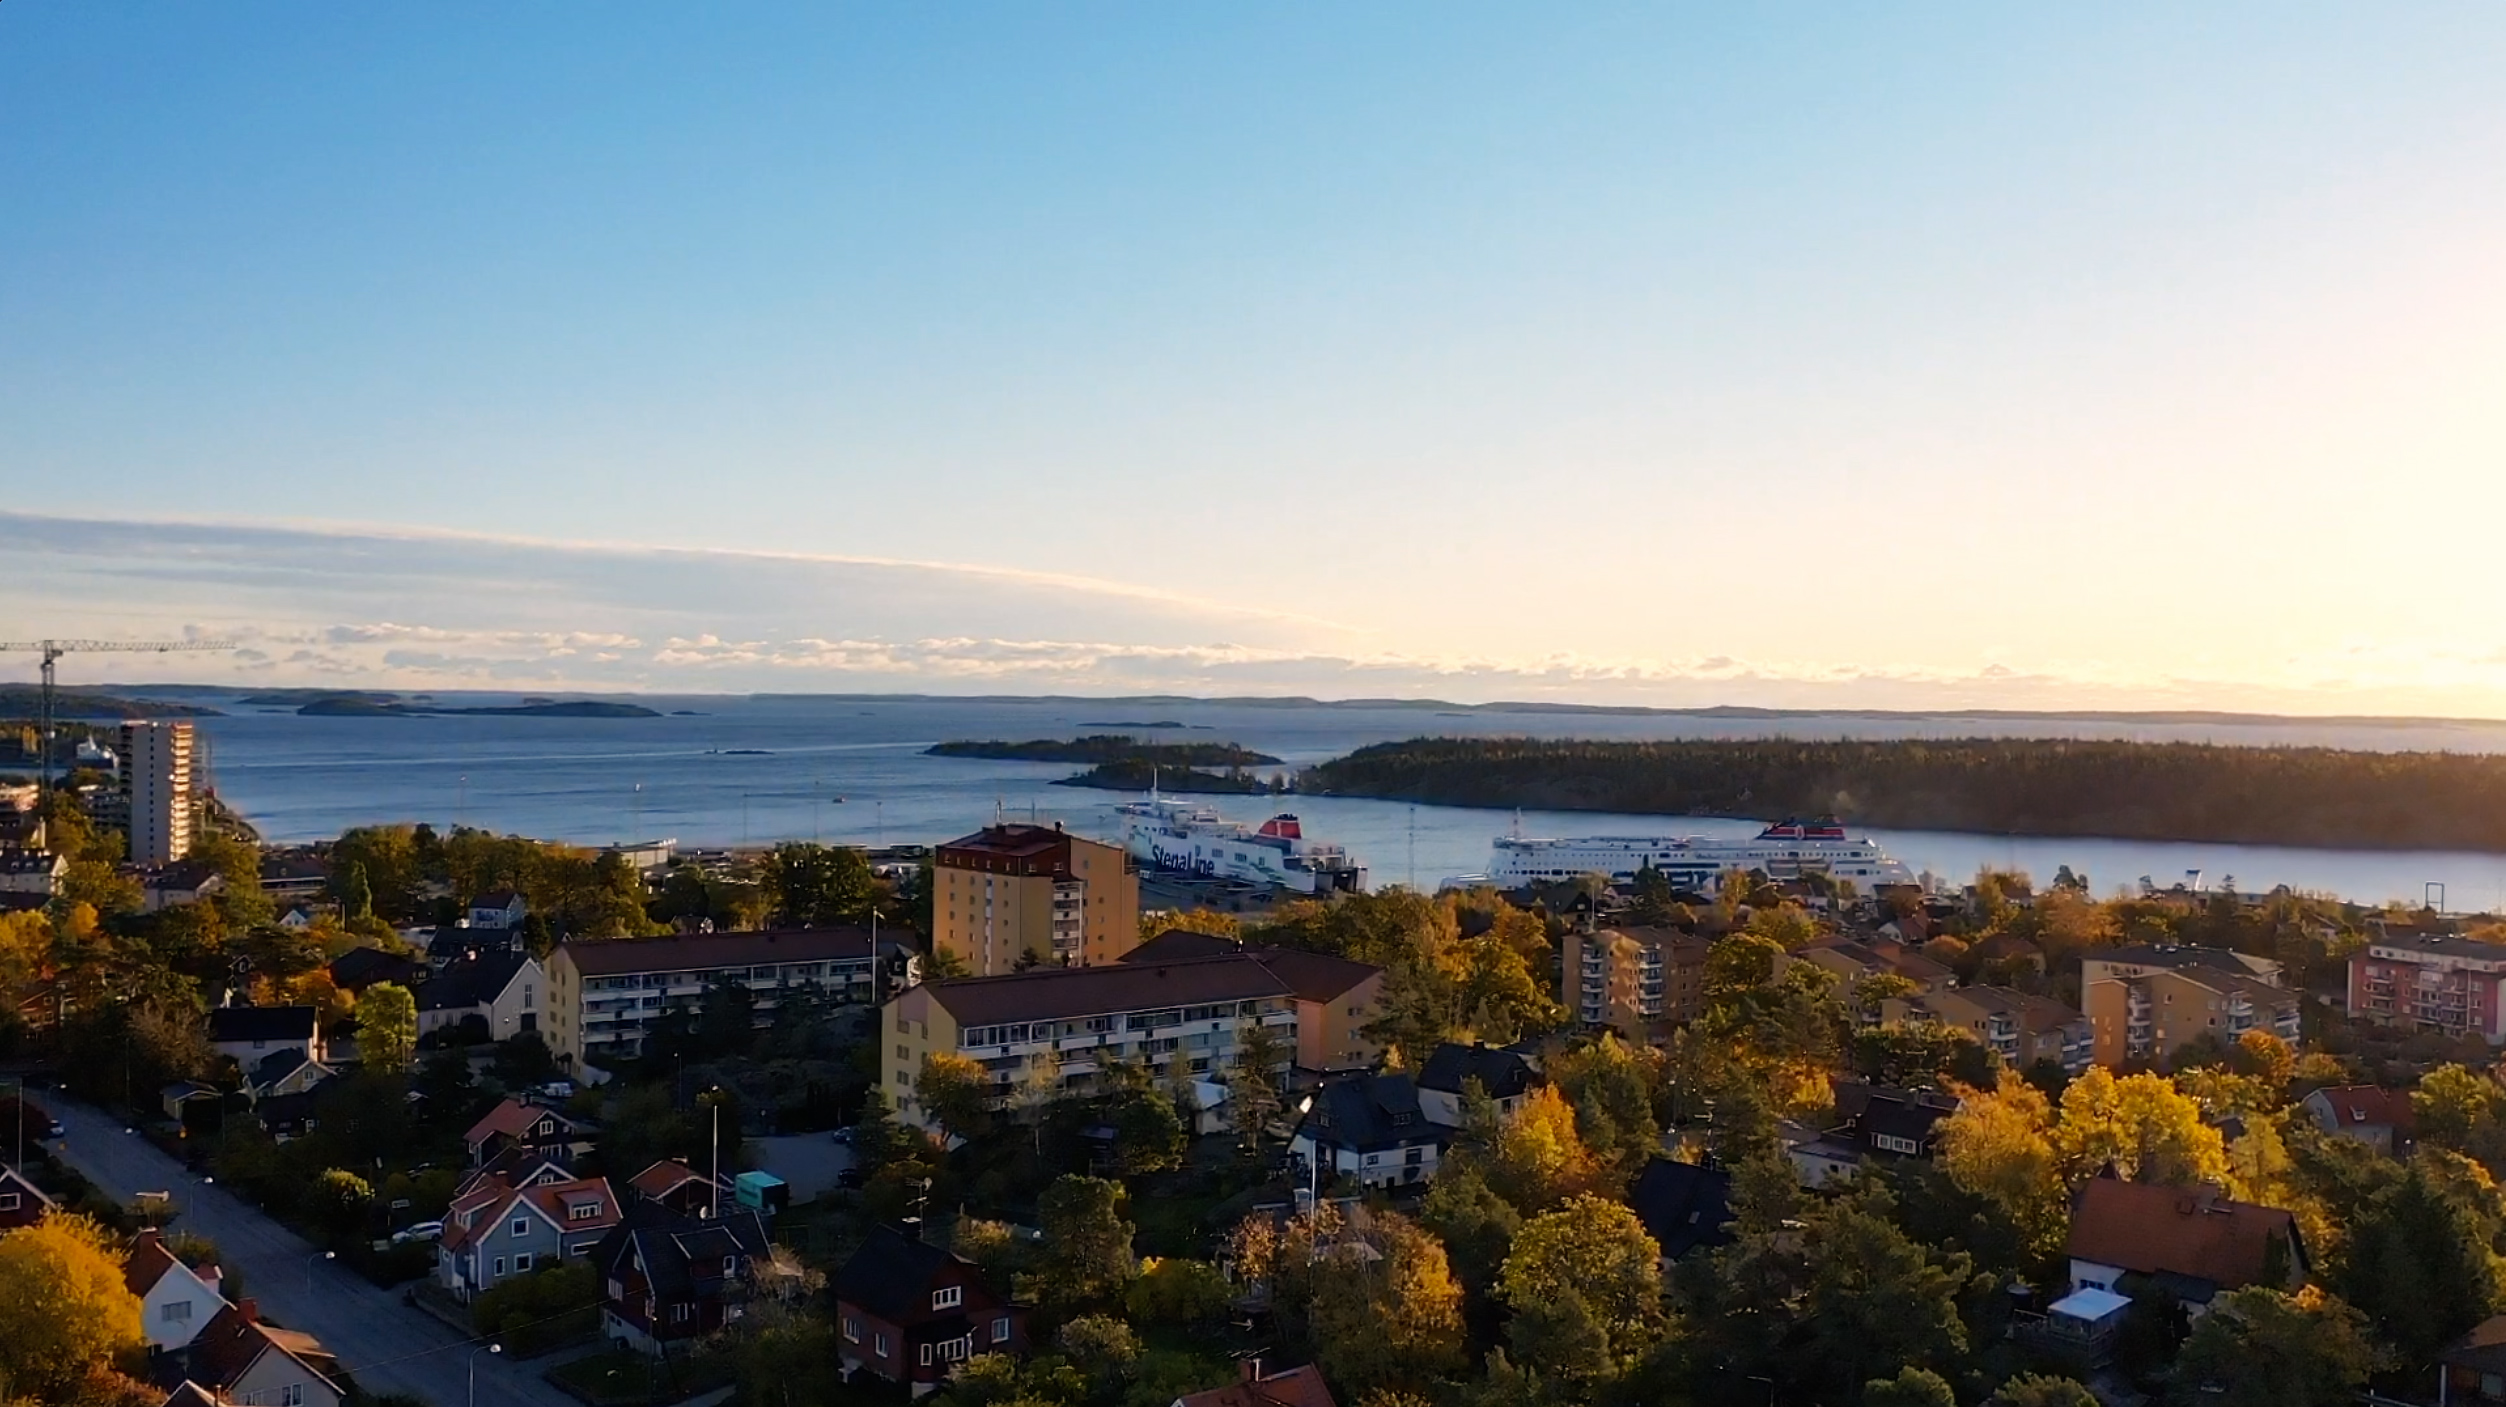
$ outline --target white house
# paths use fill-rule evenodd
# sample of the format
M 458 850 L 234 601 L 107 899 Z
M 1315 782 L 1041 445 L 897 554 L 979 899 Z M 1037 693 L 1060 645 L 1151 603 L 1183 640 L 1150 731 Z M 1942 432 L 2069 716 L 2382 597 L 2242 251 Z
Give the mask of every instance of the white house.
M 1336 1176 L 1346 1175 L 1370 1187 L 1417 1183 L 1431 1179 L 1455 1131 L 1424 1117 L 1417 1088 L 1406 1073 L 1342 1076 L 1327 1081 L 1315 1091 L 1291 1140 L 1291 1152 L 1303 1161 L 1318 1189 L 1327 1189 Z
M 526 954 L 502 948 L 467 951 L 421 985 L 415 993 L 420 1034 L 460 1025 L 468 1017 L 478 1015 L 486 1024 L 490 1039 L 502 1040 L 524 1031 L 537 1031 L 547 979 L 539 963 Z
M 193 1271 L 164 1247 L 158 1231 L 144 1229 L 125 1259 L 125 1285 L 141 1300 L 143 1333 L 152 1348 L 163 1350 L 182 1349 L 228 1305 L 219 1292 L 221 1276 L 216 1266 Z
M 315 1007 L 309 1005 L 268 1007 L 221 1007 L 208 1012 L 208 1036 L 213 1049 L 234 1059 L 241 1068 L 250 1072 L 278 1051 L 294 1049 L 316 1063 L 324 1060 L 327 1054 Z
M 28 849 L 0 849 L 0 892 L 26 893 L 49 896 L 57 893 L 61 876 L 66 872 L 68 862 L 65 857 L 50 852 Z
M 499 890 L 479 895 L 472 900 L 467 911 L 468 926 L 477 929 L 509 930 L 520 927 L 527 915 L 527 905 L 522 895 L 513 890 Z
M 246 1407 L 340 1407 L 344 1400 L 336 1358 L 310 1335 L 259 1323 L 257 1305 L 249 1298 L 222 1308 L 184 1351 L 185 1377 L 216 1401 Z

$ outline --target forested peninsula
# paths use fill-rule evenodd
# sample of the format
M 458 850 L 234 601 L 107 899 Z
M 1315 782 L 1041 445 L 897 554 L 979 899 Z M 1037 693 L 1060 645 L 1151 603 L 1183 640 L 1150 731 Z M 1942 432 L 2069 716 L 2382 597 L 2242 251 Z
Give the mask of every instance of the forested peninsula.
M 946 741 L 927 748 L 925 755 L 1000 760 L 1136 765 L 1144 770 L 1150 766 L 1235 768 L 1278 764 L 1281 759 L 1230 743 L 1206 742 L 1180 743 L 1153 743 L 1122 735 L 1100 734 L 1071 739 L 1040 739 L 1023 742 L 993 741 Z
M 1307 771 L 1298 780 L 1303 791 L 1451 805 L 1769 818 L 1833 814 L 1847 823 L 1883 828 L 2346 848 L 2438 849 L 2506 852 L 2506 756 L 2066 740 L 1978 739 L 1878 741 L 1710 740 L 1643 742 L 1517 740 L 1422 739 L 1370 746 Z

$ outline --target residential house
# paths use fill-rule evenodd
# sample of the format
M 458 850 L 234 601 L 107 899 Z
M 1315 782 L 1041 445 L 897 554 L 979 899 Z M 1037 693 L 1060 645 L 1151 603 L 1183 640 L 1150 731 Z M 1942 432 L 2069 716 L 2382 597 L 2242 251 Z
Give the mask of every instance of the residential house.
M 2309 1263 L 2290 1212 L 2236 1201 L 2211 1187 L 2188 1188 L 2130 1182 L 2111 1175 L 2089 1180 L 2075 1196 L 2067 1249 L 2072 1289 L 2093 1288 L 2129 1295 L 2144 1284 L 2174 1298 L 2190 1315 L 2204 1313 L 2218 1294 L 2251 1286 L 2292 1289 L 2304 1283 Z
M 277 1096 L 304 1094 L 335 1077 L 337 1072 L 329 1066 L 308 1058 L 302 1050 L 283 1047 L 243 1070 L 245 1087 L 255 1101 Z
M 1462 1127 L 1465 1089 L 1475 1080 L 1501 1116 L 1509 1116 L 1519 1109 L 1532 1089 L 1542 1082 L 1531 1060 L 1520 1050 L 1445 1042 L 1438 1045 L 1421 1068 L 1416 1081 L 1418 1101 L 1428 1120 L 1452 1128 Z
M 43 850 L 19 848 L 0 848 L 0 892 L 40 895 L 48 899 L 58 892 L 61 878 L 69 866 L 66 857 Z
M 578 1156 L 588 1149 L 588 1131 L 576 1120 L 560 1110 L 507 1097 L 482 1117 L 465 1133 L 464 1142 L 474 1166 L 484 1166 L 514 1144 L 563 1157 Z
M 485 1163 L 468 1171 L 456 1186 L 453 1199 L 457 1201 L 482 1188 L 492 1185 L 520 1188 L 550 1185 L 578 1180 L 573 1168 L 574 1148 L 563 1144 L 544 1149 L 516 1141 L 505 1146 Z
M 1628 1205 L 1660 1248 L 1665 1268 L 1693 1251 L 1720 1247 L 1732 1242 L 1731 1175 L 1727 1170 L 1655 1157 L 1649 1159 L 1629 1190 Z
M 311 1335 L 260 1323 L 256 1302 L 247 1298 L 219 1309 L 179 1354 L 163 1359 L 161 1383 L 171 1388 L 188 1381 L 217 1402 L 235 1407 L 341 1407 L 345 1394 L 337 1360 Z
M 415 935 L 403 934 L 404 939 L 422 943 L 430 970 L 439 972 L 473 955 L 491 952 L 518 952 L 523 950 L 523 935 L 520 929 L 481 929 L 463 925 L 440 925 L 430 930 L 416 930 Z
M 1087 967 L 1115 962 L 1140 942 L 1137 863 L 1124 847 L 1069 835 L 1059 826 L 1000 824 L 938 846 L 932 873 L 932 951 L 953 954 L 976 976 L 1007 974 L 1023 963 Z
M 1363 1028 L 1380 1014 L 1384 969 L 1332 955 L 1303 950 L 1242 944 L 1222 937 L 1171 930 L 1123 955 L 1123 963 L 1147 966 L 1212 957 L 1243 956 L 1261 964 L 1290 989 L 1296 1008 L 1294 1066 L 1300 1083 L 1310 1083 L 1327 1074 L 1373 1068 L 1382 1055 L 1381 1046 L 1366 1035 Z
M 603 1333 L 607 1338 L 648 1354 L 661 1354 L 671 1343 L 718 1331 L 742 1317 L 756 1276 L 770 1267 L 771 1247 L 766 1225 L 756 1211 L 734 1208 L 718 1218 L 693 1216 L 656 1202 L 635 1202 L 589 1254 L 603 1285 Z
M 732 1199 L 708 1177 L 679 1160 L 665 1159 L 654 1163 L 629 1180 L 629 1186 L 639 1198 L 691 1216 L 702 1215 L 716 1207 L 728 1204 Z
M 528 914 L 527 902 L 520 893 L 509 889 L 501 889 L 477 895 L 467 907 L 467 923 L 471 929 L 509 931 L 521 929 Z
M 1560 1000 L 1571 1016 L 1587 1029 L 1609 1028 L 1630 1042 L 1642 1045 L 1666 1041 L 1671 1030 L 1692 1020 L 1702 1011 L 1708 939 L 1671 928 L 1629 926 L 1569 931 L 1564 941 L 1560 970 Z
M 539 1029 L 540 1000 L 547 981 L 539 963 L 526 954 L 506 947 L 487 951 L 472 950 L 447 965 L 414 992 L 420 1035 L 459 1026 L 466 1018 L 478 1017 L 488 1039 L 499 1041 Z
M 328 864 L 316 856 L 303 853 L 265 853 L 259 864 L 259 882 L 264 895 L 275 902 L 318 900 L 327 893 L 331 881 Z
M 214 1050 L 235 1060 L 239 1067 L 250 1072 L 275 1052 L 293 1049 L 316 1063 L 327 1059 L 327 1048 L 319 1025 L 317 1009 L 310 1005 L 264 1007 L 219 1007 L 207 1013 L 208 1039 Z
M 438 1280 L 447 1291 L 464 1301 L 514 1276 L 586 1255 L 622 1219 L 620 1200 L 605 1179 L 593 1178 L 513 1187 L 492 1179 L 451 1205 L 437 1250 Z
M 1875 1161 L 1909 1158 L 1927 1160 L 1936 1152 L 1941 1126 L 1960 1104 L 1954 1096 L 1930 1090 L 1908 1090 L 1845 1081 L 1835 1088 L 1839 1124 L 1816 1132 L 1788 1125 L 1787 1152 L 1803 1185 L 1813 1188 L 1824 1187 Z
M 1432 1177 L 1456 1129 L 1430 1120 L 1422 1107 L 1419 1090 L 1408 1073 L 1341 1075 L 1325 1082 L 1314 1093 L 1290 1140 L 1290 1151 L 1303 1162 L 1319 1192 L 1343 1174 L 1372 1188 L 1422 1183 Z
M 176 859 L 169 862 L 138 867 L 134 873 L 141 887 L 144 912 L 155 913 L 169 907 L 199 902 L 224 891 L 226 884 L 224 876 L 203 861 Z
M 55 1205 L 52 1199 L 14 1167 L 0 1163 L 0 1233 L 38 1223 Z
M 295 1093 L 274 1095 L 256 1100 L 251 1106 L 250 1117 L 277 1142 L 287 1142 L 311 1132 L 316 1126 L 322 1094 L 318 1088 Z
M 871 1005 L 905 968 L 898 942 L 852 926 L 758 932 L 678 935 L 562 944 L 548 959 L 543 1035 L 559 1066 L 575 1079 L 597 1082 L 608 1077 L 600 1061 L 638 1056 L 648 1027 L 670 1009 L 696 1010 L 710 985 L 733 982 L 749 988 L 754 1020 L 760 1029 L 770 1025 L 784 995 L 806 990 L 839 1003 Z
M 215 1086 L 196 1081 L 185 1080 L 162 1087 L 160 1091 L 160 1107 L 166 1118 L 181 1123 L 189 1107 L 195 1104 L 218 1104 L 224 1100 L 225 1092 Z
M 2183 1047 L 2205 1039 L 2232 1046 L 2247 1030 L 2269 1031 L 2293 1043 L 2299 1036 L 2300 994 L 2279 985 L 2279 963 L 2226 949 L 2176 945 L 2143 945 L 2091 951 L 2082 960 L 2083 1007 L 2094 1025 L 2094 1062 L 2110 1069 L 2133 1063 L 2168 1070 Z
M 219 1291 L 222 1275 L 215 1265 L 194 1270 L 167 1250 L 158 1231 L 152 1228 L 141 1231 L 124 1259 L 125 1286 L 140 1300 L 143 1335 L 153 1350 L 172 1350 L 186 1347 L 228 1304 Z
M 2495 1315 L 2483 1321 L 2439 1353 L 2436 1363 L 2439 1381 L 2436 1401 L 2449 1407 L 2506 1407 L 2506 1315 Z
M 2305 1111 L 2324 1132 L 2347 1137 L 2396 1156 L 2406 1153 L 2415 1130 L 2415 1111 L 2410 1094 L 2370 1085 L 2351 1085 L 2316 1089 L 2300 1102 Z
M 863 1371 L 908 1386 L 916 1397 L 938 1389 L 954 1365 L 981 1353 L 1023 1353 L 1027 1350 L 1026 1310 L 988 1286 L 973 1263 L 921 1238 L 916 1227 L 877 1226 L 834 1277 L 839 1360 L 847 1374 Z
M 2506 1045 L 2506 946 L 2452 935 L 2393 932 L 2389 929 L 2349 957 L 2347 1007 L 2352 1015 L 2375 1023 L 2429 1029 L 2456 1036 L 2476 1036 L 2492 1046 Z
M 1238 1380 L 1224 1386 L 1177 1397 L 1169 1407 L 1337 1407 L 1320 1370 L 1310 1364 L 1266 1375 L 1260 1357 L 1240 1359 Z
M 1257 1024 L 1269 1031 L 1281 1056 L 1301 1045 L 1298 991 L 1266 962 L 1250 953 L 1166 963 L 1127 963 L 1071 968 L 1044 966 L 1018 973 L 926 983 L 903 992 L 885 1008 L 880 1044 L 881 1084 L 903 1119 L 925 1129 L 933 1127 L 912 1091 L 926 1059 L 936 1053 L 958 1053 L 985 1066 L 1003 1097 L 1043 1060 L 1068 1094 L 1091 1093 L 1110 1062 L 1142 1062 L 1162 1070 L 1179 1060 L 1191 1076 L 1218 1076 L 1237 1065 L 1248 1029 Z M 1278 1074 L 1292 1068 L 1283 1057 Z
M 369 946 L 359 946 L 332 960 L 327 969 L 334 986 L 343 991 L 359 993 L 378 983 L 388 982 L 413 990 L 425 980 L 432 970 L 424 960 Z
M 1930 1022 L 1967 1031 L 2011 1068 L 2023 1070 L 2042 1061 L 2076 1077 L 2095 1062 L 2094 1026 L 2087 1016 L 2049 998 L 1995 986 L 1969 986 L 1883 1000 L 1878 1006 L 1882 1020 Z

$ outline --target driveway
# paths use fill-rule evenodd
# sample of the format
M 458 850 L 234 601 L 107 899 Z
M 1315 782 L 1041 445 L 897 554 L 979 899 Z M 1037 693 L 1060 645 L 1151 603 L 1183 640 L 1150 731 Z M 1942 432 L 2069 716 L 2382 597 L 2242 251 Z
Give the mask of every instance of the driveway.
M 205 1184 L 168 1156 L 106 1114 L 56 1094 L 44 1100 L 65 1126 L 68 1135 L 50 1146 L 106 1193 L 128 1203 L 140 1192 L 170 1192 L 177 1215 L 172 1227 L 210 1238 L 244 1277 L 244 1288 L 267 1320 L 314 1334 L 367 1392 L 410 1394 L 436 1407 L 467 1407 L 466 1368 L 475 1342 L 400 1302 L 398 1290 L 383 1290 L 319 1255 L 295 1234 L 222 1188 Z M 482 1407 L 580 1407 L 537 1376 L 548 1360 L 519 1365 L 491 1353 L 476 1359 L 476 1402 Z

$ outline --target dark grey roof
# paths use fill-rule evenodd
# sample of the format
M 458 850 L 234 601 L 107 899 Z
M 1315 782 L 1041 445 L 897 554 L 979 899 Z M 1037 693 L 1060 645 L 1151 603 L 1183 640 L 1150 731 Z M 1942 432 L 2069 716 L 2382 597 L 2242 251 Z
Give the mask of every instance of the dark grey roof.
M 1467 1081 L 1477 1079 L 1490 1097 L 1501 1100 L 1518 1097 L 1533 1087 L 1537 1080 L 1529 1061 L 1522 1054 L 1504 1049 L 1443 1043 L 1434 1050 L 1416 1080 L 1420 1088 L 1459 1095 Z
M 593 1259 L 606 1275 L 630 1262 L 630 1250 L 639 1254 L 654 1296 L 664 1299 L 686 1299 L 717 1295 L 724 1288 L 723 1263 L 727 1258 L 748 1258 L 767 1254 L 771 1241 L 760 1214 L 750 1210 L 727 1210 L 720 1219 L 700 1219 L 639 1197 L 621 1207 L 622 1218 L 593 1249 Z
M 1629 1205 L 1660 1246 L 1664 1256 L 1675 1260 L 1700 1247 L 1711 1248 L 1731 1243 L 1733 1215 L 1729 1205 L 1731 1178 L 1729 1172 L 1657 1157 L 1649 1160 L 1629 1192 Z
M 421 978 L 427 969 L 422 961 L 372 947 L 361 946 L 350 950 L 331 962 L 328 970 L 334 984 L 345 990 L 360 991 L 379 982 L 391 982 L 407 985 Z
M 437 928 L 428 943 L 428 956 L 438 963 L 454 961 L 473 951 L 512 950 L 520 938 L 519 930 L 481 928 L 444 925 Z
M 1928 1146 L 1939 1124 L 1956 1111 L 1959 1103 L 1954 1097 L 1929 1091 L 1875 1090 L 1853 1123 L 1857 1131 L 1865 1135 L 1887 1135 L 1906 1139 Z
M 919 1316 L 930 1307 L 926 1292 L 942 1269 L 953 1263 L 962 1265 L 969 1277 L 981 1283 L 974 1266 L 946 1249 L 917 1238 L 909 1238 L 892 1226 L 882 1225 L 873 1229 L 862 1245 L 835 1275 L 832 1288 L 838 1298 L 895 1323 Z
M 300 1069 L 313 1063 L 302 1049 L 289 1048 L 275 1051 L 254 1064 L 250 1072 L 251 1083 L 257 1088 L 271 1084 L 290 1076 Z
M 209 1038 L 213 1043 L 275 1040 L 310 1041 L 316 1030 L 317 1010 L 311 1005 L 269 1007 L 229 1007 L 212 1009 L 208 1014 Z
M 1416 1085 L 1406 1072 L 1358 1075 L 1328 1081 L 1318 1089 L 1304 1127 L 1319 1143 L 1364 1151 L 1431 1143 L 1440 1146 L 1450 1140 L 1450 1131 L 1425 1119 L 1419 1108 Z
M 486 951 L 466 952 L 425 983 L 414 993 L 418 1009 L 422 1011 L 459 1010 L 486 1005 L 497 997 L 530 960 L 527 955 L 505 947 Z
M 51 852 L 10 848 L 0 850 L 0 874 L 37 874 L 50 873 L 62 865 L 60 858 Z

